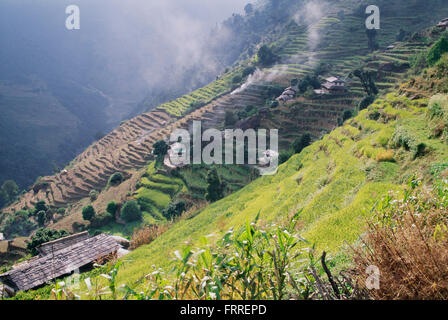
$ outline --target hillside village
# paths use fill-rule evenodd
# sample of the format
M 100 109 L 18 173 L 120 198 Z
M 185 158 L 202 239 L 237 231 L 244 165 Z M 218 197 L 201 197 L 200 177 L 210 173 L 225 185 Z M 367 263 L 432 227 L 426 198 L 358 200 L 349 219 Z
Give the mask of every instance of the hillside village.
M 228 250 L 241 250 L 253 236 L 262 250 L 272 250 L 281 240 L 272 235 L 277 232 L 291 244 L 291 250 L 308 250 L 311 242 L 319 270 L 307 267 L 295 270 L 315 280 L 307 288 L 314 293 L 310 296 L 300 296 L 293 284 L 284 292 L 261 292 L 253 299 L 344 299 L 362 299 L 370 296 L 363 290 L 346 290 L 352 283 L 343 277 L 345 270 L 361 268 L 371 256 L 366 256 L 358 246 L 361 238 L 380 255 L 384 254 L 374 241 L 379 236 L 365 223 L 381 214 L 398 224 L 389 208 L 399 211 L 393 204 L 400 201 L 415 210 L 407 192 L 415 192 L 415 198 L 424 202 L 430 189 L 448 192 L 441 179 L 447 176 L 448 164 L 447 128 L 442 124 L 448 114 L 446 94 L 448 44 L 448 5 L 435 12 L 420 7 L 418 1 L 396 17 L 392 15 L 385 17 L 384 29 L 377 36 L 377 49 L 371 50 L 365 30 L 355 28 L 365 20 L 356 11 L 357 1 L 345 0 L 308 25 L 297 24 L 293 18 L 272 28 L 265 38 L 272 39 L 267 50 L 275 61 L 264 65 L 259 52 L 235 64 L 210 84 L 128 120 L 80 153 L 67 167 L 50 176 L 43 177 L 2 211 L 0 218 L 0 297 L 7 298 L 37 297 L 51 299 L 56 283 L 79 271 L 101 282 L 94 270 L 104 273 L 116 271 L 116 282 L 136 289 L 120 296 L 133 296 L 144 283 L 156 286 L 171 281 L 171 274 L 162 280 L 153 280 L 154 265 L 159 270 L 183 270 L 182 261 L 196 258 L 195 254 L 213 257 L 228 257 Z M 201 121 L 203 129 L 217 128 L 224 137 L 226 129 L 279 128 L 279 151 L 267 150 L 257 157 L 257 165 L 191 165 L 189 159 L 174 164 L 174 155 L 183 158 L 182 144 L 169 142 L 170 134 L 176 129 L 192 130 L 192 121 Z M 417 246 L 428 244 L 441 251 L 438 263 L 445 263 L 442 246 L 446 241 L 441 221 L 437 226 L 431 224 L 428 238 Z M 207 299 L 215 297 L 212 284 L 204 281 L 204 291 L 191 292 L 185 287 L 184 299 Z M 370 298 L 381 299 L 412 298 L 412 293 L 394 297 L 393 289 L 386 288 Z M 280 165 L 277 174 L 260 178 L 260 173 L 274 158 Z M 329 282 L 321 279 L 328 269 L 325 260 L 329 263 L 343 295 Z M 223 283 L 222 298 L 247 299 Z M 66 297 L 92 297 L 83 283 L 79 292 L 75 293 L 64 287 Z M 193 261 L 192 271 L 211 279 L 207 267 Z M 446 198 L 433 195 L 441 211 L 446 210 Z M 309 41 L 314 29 L 320 36 L 320 45 L 316 46 Z M 260 268 L 260 282 L 274 276 Z M 254 271 L 266 261 L 242 257 L 254 263 Z M 419 15 L 403 26 L 407 18 L 417 7 Z M 237 282 L 238 277 L 226 271 L 216 271 Z M 432 272 L 437 282 L 447 275 Z M 404 243 L 397 240 L 397 252 L 406 247 Z M 438 210 L 427 209 L 443 221 Z M 177 299 L 177 293 L 169 292 L 165 297 Z M 389 2 L 388 10 L 396 9 L 395 3 Z M 257 70 L 264 71 L 265 76 L 257 78 Z M 296 266 L 295 262 L 287 260 L 288 267 Z M 381 226 L 387 235 L 389 231 L 386 224 Z M 443 52 L 434 59 L 436 49 Z M 392 202 L 381 206 L 384 199 Z M 241 265 L 231 265 L 236 271 Z M 442 234 L 435 243 L 436 234 Z

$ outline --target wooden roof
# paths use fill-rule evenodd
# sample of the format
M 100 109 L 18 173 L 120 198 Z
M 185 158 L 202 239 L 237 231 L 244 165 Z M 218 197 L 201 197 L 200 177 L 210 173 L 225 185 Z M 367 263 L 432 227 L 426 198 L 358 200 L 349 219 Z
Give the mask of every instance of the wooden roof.
M 116 252 L 120 247 L 112 237 L 105 234 L 100 235 L 80 241 L 76 243 L 59 250 L 43 256 L 6 273 L 0 275 L 0 280 L 9 286 L 16 290 L 27 290 L 35 288 L 44 284 L 49 281 L 70 273 L 83 266 L 85 266 L 100 258 Z
M 89 238 L 89 234 L 87 231 L 80 233 L 69 236 L 52 241 L 44 243 L 37 247 L 37 249 L 41 255 L 46 255 L 62 249 Z

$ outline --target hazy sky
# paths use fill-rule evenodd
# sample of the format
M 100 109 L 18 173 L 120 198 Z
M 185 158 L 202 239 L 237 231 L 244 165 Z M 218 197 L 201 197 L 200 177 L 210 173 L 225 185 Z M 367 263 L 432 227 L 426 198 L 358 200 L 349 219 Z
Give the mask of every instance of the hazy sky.
M 143 93 L 146 87 L 168 85 L 173 77 L 189 66 L 199 62 L 206 68 L 212 68 L 213 60 L 204 48 L 204 35 L 208 34 L 211 28 L 236 12 L 241 13 L 249 0 L 7 0 L 0 0 L 0 61 L 3 65 L 0 69 L 3 75 L 15 73 L 26 74 L 36 74 L 49 73 L 53 76 L 67 75 L 79 82 L 89 83 L 109 94 L 135 96 L 143 97 Z M 79 5 L 81 30 L 68 31 L 65 27 L 66 14 L 64 9 L 71 4 Z M 175 68 L 166 69 L 174 64 Z

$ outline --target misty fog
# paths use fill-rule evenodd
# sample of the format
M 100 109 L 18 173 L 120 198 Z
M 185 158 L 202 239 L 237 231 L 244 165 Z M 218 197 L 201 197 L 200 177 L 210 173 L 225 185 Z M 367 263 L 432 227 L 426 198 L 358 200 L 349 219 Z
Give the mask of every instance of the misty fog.
M 183 76 L 183 72 L 199 62 L 205 70 L 216 72 L 223 67 L 207 52 L 205 40 L 212 27 L 234 13 L 243 11 L 246 0 L 171 0 L 157 1 L 135 0 L 38 0 L 1 0 L 0 8 L 0 80 L 8 80 L 35 75 L 46 82 L 74 81 L 78 85 L 95 90 L 108 99 L 107 122 L 118 123 L 134 105 L 142 100 L 151 88 L 168 87 L 175 81 Z M 82 29 L 69 31 L 65 27 L 66 14 L 64 9 L 71 4 L 79 5 Z
M 210 36 L 211 29 L 234 13 L 241 13 L 249 0 L 0 0 L 0 149 L 4 156 L 0 158 L 0 183 L 7 179 L 14 179 L 22 187 L 29 186 L 39 176 L 47 175 L 62 168 L 90 144 L 119 125 L 122 120 L 128 119 L 161 103 L 179 96 L 208 83 L 224 70 L 224 66 L 209 49 L 210 41 L 221 41 Z M 77 5 L 80 10 L 80 30 L 66 30 L 66 8 L 70 5 Z

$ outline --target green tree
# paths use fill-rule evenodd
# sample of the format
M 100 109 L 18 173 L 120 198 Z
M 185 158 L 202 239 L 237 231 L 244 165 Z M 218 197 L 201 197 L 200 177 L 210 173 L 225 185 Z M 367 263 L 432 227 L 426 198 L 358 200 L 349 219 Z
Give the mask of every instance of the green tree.
M 358 109 L 360 110 L 364 110 L 365 109 L 371 104 L 375 101 L 375 96 L 369 95 L 361 99 L 358 105 Z
M 242 76 L 245 78 L 252 74 L 256 71 L 256 68 L 253 66 L 249 66 L 245 68 L 242 73 Z
M 186 202 L 183 200 L 177 200 L 179 201 L 171 202 L 169 205 L 163 212 L 164 216 L 170 219 L 181 215 L 186 209 Z
M 142 219 L 142 214 L 140 208 L 136 200 L 130 200 L 125 203 L 121 210 L 121 216 L 124 221 L 129 222 L 137 221 Z
M 207 178 L 206 201 L 214 202 L 223 198 L 224 196 L 224 191 L 225 187 L 224 183 L 222 183 L 215 168 L 213 168 L 208 172 L 207 177 Z
M 353 112 L 350 110 L 345 110 L 343 113 L 342 117 L 342 121 L 344 122 L 349 119 L 353 116 Z
M 277 108 L 279 106 L 279 102 L 275 100 L 273 102 L 272 100 L 270 107 L 273 108 Z
M 113 215 L 115 215 L 118 209 L 118 204 L 114 201 L 110 202 L 109 202 L 106 209 L 107 212 Z
M 299 90 L 301 93 L 305 93 L 308 90 L 319 89 L 321 86 L 321 84 L 317 76 L 312 76 L 308 75 L 306 76 L 300 82 L 299 80 L 298 86 Z
M 160 140 L 153 144 L 153 152 L 156 157 L 156 164 L 158 165 L 163 162 L 163 160 L 169 149 L 169 145 L 163 140 Z
M 292 152 L 290 151 L 283 151 L 281 152 L 280 152 L 278 160 L 279 164 L 282 164 L 288 161 L 292 155 Z
M 109 179 L 109 184 L 115 186 L 121 184 L 124 179 L 123 174 L 120 172 L 115 172 Z
M 261 66 L 266 67 L 270 66 L 276 62 L 278 58 L 273 52 L 271 48 L 266 45 L 263 45 L 259 50 L 257 55 L 258 59 L 258 63 L 259 62 Z
M 0 190 L 3 194 L 2 198 L 3 196 L 6 205 L 12 203 L 16 198 L 19 192 L 19 188 L 17 184 L 12 180 L 6 180 L 2 185 L 1 189 Z
M 377 74 L 373 71 L 367 71 L 363 69 L 358 69 L 353 72 L 353 76 L 354 75 L 359 78 L 363 87 L 365 91 L 368 96 L 376 96 L 379 92 L 377 85 L 376 87 L 375 79 Z
M 82 213 L 83 219 L 87 221 L 91 221 L 94 217 L 96 213 L 94 208 L 92 208 L 94 207 L 90 205 L 83 208 Z
M 238 120 L 236 116 L 233 111 L 227 110 L 225 113 L 225 126 L 233 126 L 237 121 Z
M 38 212 L 42 211 L 46 212 L 48 210 L 48 206 L 46 205 L 45 201 L 41 200 L 42 201 L 38 201 L 35 205 L 35 209 L 33 213 L 33 214 L 37 214 Z
M 8 204 L 8 197 L 6 193 L 2 190 L 0 188 L 0 208 L 2 208 Z
M 44 226 L 46 221 L 46 212 L 44 211 L 39 211 L 37 214 L 37 221 L 39 226 Z
M 311 137 L 310 133 L 304 133 L 300 138 L 296 138 L 293 143 L 292 146 L 293 149 L 295 153 L 299 153 L 305 148 L 310 145 L 311 141 Z
M 66 230 L 56 230 L 44 229 L 40 229 L 31 237 L 31 241 L 28 243 L 27 248 L 31 253 L 34 257 L 35 256 L 39 253 L 36 248 L 40 245 L 47 242 L 56 240 L 70 235 L 69 234 Z
M 240 75 L 235 75 L 232 79 L 232 83 L 234 84 L 238 84 L 242 82 L 242 76 Z
M 428 53 L 427 58 L 426 58 L 429 65 L 432 66 L 437 62 L 438 62 L 444 53 L 448 52 L 448 38 L 445 36 L 443 36 L 432 46 Z
M 376 37 L 377 35 L 377 30 L 375 29 L 366 29 L 366 33 L 368 38 L 368 46 L 369 50 L 374 51 L 378 49 L 379 47 Z
M 290 81 L 290 85 L 293 87 L 298 85 L 299 81 L 297 78 L 295 78 Z

